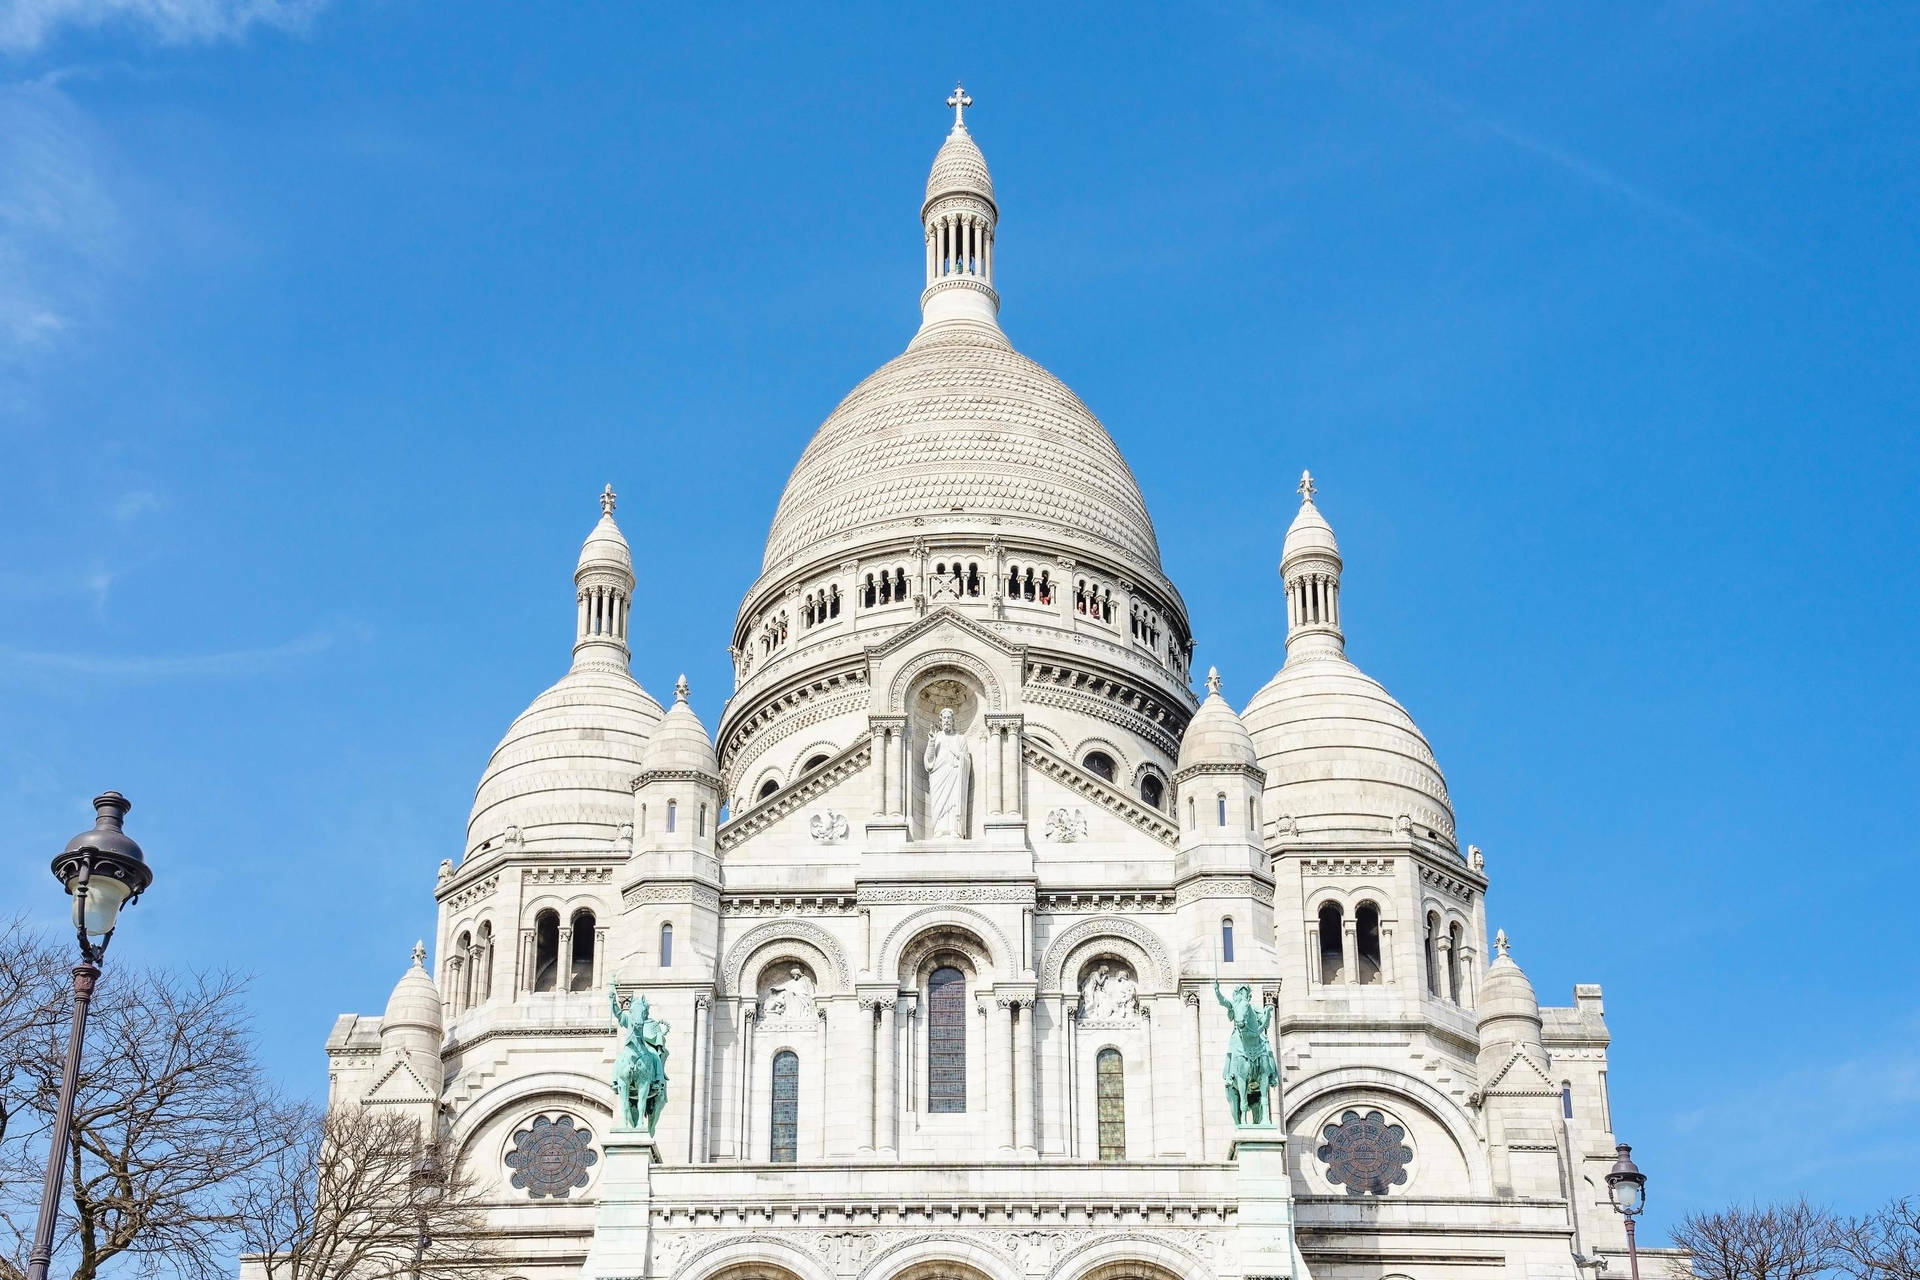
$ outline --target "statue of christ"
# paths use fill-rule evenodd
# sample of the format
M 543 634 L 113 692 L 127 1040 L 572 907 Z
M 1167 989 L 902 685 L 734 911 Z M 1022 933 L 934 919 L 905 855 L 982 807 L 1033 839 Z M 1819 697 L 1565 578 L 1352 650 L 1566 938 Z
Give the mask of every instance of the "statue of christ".
M 942 708 L 939 728 L 929 730 L 924 762 L 928 777 L 927 831 L 930 837 L 964 838 L 965 832 L 969 761 L 963 736 L 955 731 L 953 709 Z

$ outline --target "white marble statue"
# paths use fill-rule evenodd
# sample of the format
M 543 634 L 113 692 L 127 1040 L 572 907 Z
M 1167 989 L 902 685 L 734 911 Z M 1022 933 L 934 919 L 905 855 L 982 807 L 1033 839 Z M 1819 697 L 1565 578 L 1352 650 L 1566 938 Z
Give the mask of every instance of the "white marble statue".
M 952 708 L 942 708 L 939 728 L 929 730 L 924 762 L 928 775 L 927 829 L 931 837 L 962 838 L 965 820 L 968 782 L 968 757 L 964 738 L 954 729 L 954 714 Z
M 804 1018 L 812 1013 L 815 988 L 812 980 L 803 968 L 796 965 L 789 969 L 788 977 L 783 981 L 777 981 L 771 986 L 765 999 L 765 1015 L 770 1020 L 779 1020 Z
M 1081 995 L 1081 1017 L 1091 1021 L 1110 1021 L 1131 1018 L 1137 1010 L 1137 984 L 1130 971 L 1103 963 L 1098 965 L 1083 985 Z

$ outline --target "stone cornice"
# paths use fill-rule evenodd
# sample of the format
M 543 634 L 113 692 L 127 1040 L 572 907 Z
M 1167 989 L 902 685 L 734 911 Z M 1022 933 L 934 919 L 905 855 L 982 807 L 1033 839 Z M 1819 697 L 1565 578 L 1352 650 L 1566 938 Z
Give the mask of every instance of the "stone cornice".
M 730 817 L 716 832 L 717 847 L 724 852 L 738 847 L 753 836 L 767 829 L 856 775 L 871 763 L 871 736 L 863 734 L 843 751 L 792 785 Z
M 1172 848 L 1178 848 L 1178 831 L 1171 818 L 1130 797 L 1113 785 L 1082 769 L 1041 742 L 1029 737 L 1022 740 L 1022 759 L 1042 773 L 1120 817 L 1145 834 Z

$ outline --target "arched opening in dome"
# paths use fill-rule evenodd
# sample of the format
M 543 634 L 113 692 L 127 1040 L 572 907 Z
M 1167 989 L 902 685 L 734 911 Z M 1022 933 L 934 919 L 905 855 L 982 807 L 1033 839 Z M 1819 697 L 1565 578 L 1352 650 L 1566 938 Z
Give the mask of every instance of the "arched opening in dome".
M 1164 781 L 1154 773 L 1142 774 L 1139 784 L 1140 797 L 1145 804 L 1157 810 L 1162 808 L 1165 791 Z
M 781 788 L 778 780 L 774 778 L 768 778 L 762 784 L 757 793 L 757 800 L 764 800 L 775 794 Z
M 1096 750 L 1087 753 L 1082 760 L 1083 767 L 1089 772 L 1109 783 L 1115 781 L 1116 769 L 1114 758 L 1104 751 Z
M 1456 1004 L 1462 1003 L 1464 985 L 1462 952 L 1464 944 L 1464 930 L 1460 922 L 1456 921 L 1449 928 L 1448 969 L 1448 990 L 1451 1001 Z
M 1430 912 L 1426 918 L 1423 946 L 1427 990 L 1429 995 L 1438 998 L 1442 991 L 1437 950 L 1437 943 L 1440 927 L 1440 918 L 1437 912 Z
M 535 956 L 533 990 L 537 992 L 550 992 L 556 989 L 559 966 L 559 914 L 550 908 L 536 914 L 534 927 L 535 943 Z
M 1340 903 L 1327 902 L 1320 907 L 1317 915 L 1320 953 L 1320 981 L 1324 984 L 1335 984 L 1344 981 L 1343 933 L 1344 913 Z
M 819 753 L 809 757 L 801 768 L 803 773 L 811 772 L 827 763 L 831 757 L 825 753 Z
M 574 914 L 571 923 L 571 962 L 567 991 L 574 992 L 591 990 L 593 986 L 597 920 L 592 910 L 582 909 Z
M 1383 980 L 1380 920 L 1379 908 L 1375 903 L 1365 902 L 1356 907 L 1355 916 L 1357 956 L 1357 979 L 1362 984 L 1380 984 Z

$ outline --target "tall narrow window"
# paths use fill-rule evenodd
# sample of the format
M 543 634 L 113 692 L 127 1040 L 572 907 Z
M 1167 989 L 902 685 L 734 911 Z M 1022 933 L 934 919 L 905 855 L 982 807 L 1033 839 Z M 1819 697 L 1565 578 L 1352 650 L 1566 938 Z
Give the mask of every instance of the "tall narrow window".
M 782 1050 L 775 1055 L 772 1066 L 770 1124 L 770 1161 L 775 1162 L 795 1162 L 797 1158 L 797 1132 L 799 1085 L 798 1081 L 799 1067 L 797 1055 L 792 1050 Z
M 567 990 L 573 992 L 586 991 L 592 989 L 596 930 L 596 921 L 593 911 L 581 910 L 572 917 L 570 969 Z
M 556 989 L 559 965 L 559 918 L 557 912 L 549 910 L 538 913 L 535 922 L 535 959 L 533 991 L 548 992 Z
M 463 1010 L 471 1005 L 473 988 L 472 973 L 474 959 L 471 935 L 463 932 L 456 943 L 454 960 L 456 965 L 453 976 L 454 1003 L 457 1010 Z
M 1157 810 L 1162 807 L 1164 796 L 1164 782 L 1155 774 L 1146 774 L 1141 777 L 1139 785 L 1141 799 L 1144 803 Z
M 1570 1082 L 1563 1082 L 1561 1096 L 1563 1116 L 1568 1119 L 1573 1118 L 1573 1096 Z
M 673 963 L 673 925 L 669 922 L 662 924 L 660 930 L 659 953 L 661 967 L 671 967 Z
M 1221 958 L 1223 962 L 1231 964 L 1234 960 L 1234 929 L 1232 917 L 1227 917 L 1222 919 L 1221 928 Z
M 1224 828 L 1227 824 L 1227 799 L 1224 793 L 1218 793 L 1217 798 L 1217 826 Z
M 1326 985 L 1344 981 L 1343 946 L 1342 934 L 1344 915 L 1341 905 L 1332 901 L 1322 905 L 1318 913 L 1318 925 L 1320 952 L 1320 981 Z
M 697 816 L 696 835 L 704 837 L 706 833 L 707 805 L 703 803 L 699 806 Z
M 952 967 L 942 967 L 933 971 L 928 980 L 928 1113 L 963 1113 L 966 1109 L 966 1002 L 964 973 Z
M 1450 1000 L 1457 1005 L 1461 1003 L 1463 991 L 1463 964 L 1462 951 L 1464 943 L 1464 931 L 1460 923 L 1456 922 L 1450 928 L 1450 946 L 1448 954 L 1448 988 Z
M 677 801 L 670 799 L 667 804 L 666 819 L 666 832 L 671 833 L 675 832 L 677 823 Z
M 484 1002 L 490 1000 L 494 950 L 491 923 L 484 920 L 480 925 L 476 938 L 476 974 L 474 990 L 476 1000 Z
M 1187 819 L 1186 827 L 1190 830 L 1194 828 L 1196 820 L 1195 815 L 1195 802 L 1193 798 L 1189 796 Z
M 1439 927 L 1439 919 L 1436 913 L 1430 913 L 1427 918 L 1424 940 L 1424 954 L 1428 993 L 1436 998 L 1440 996 L 1442 991 L 1436 946 Z
M 1117 1049 L 1109 1047 L 1101 1050 L 1096 1057 L 1096 1090 L 1098 1129 L 1098 1159 L 1102 1161 L 1120 1161 L 1126 1158 L 1124 1076 L 1123 1058 Z
M 1356 910 L 1356 925 L 1358 981 L 1363 984 L 1378 984 L 1383 981 L 1379 913 L 1377 904 L 1363 903 Z

